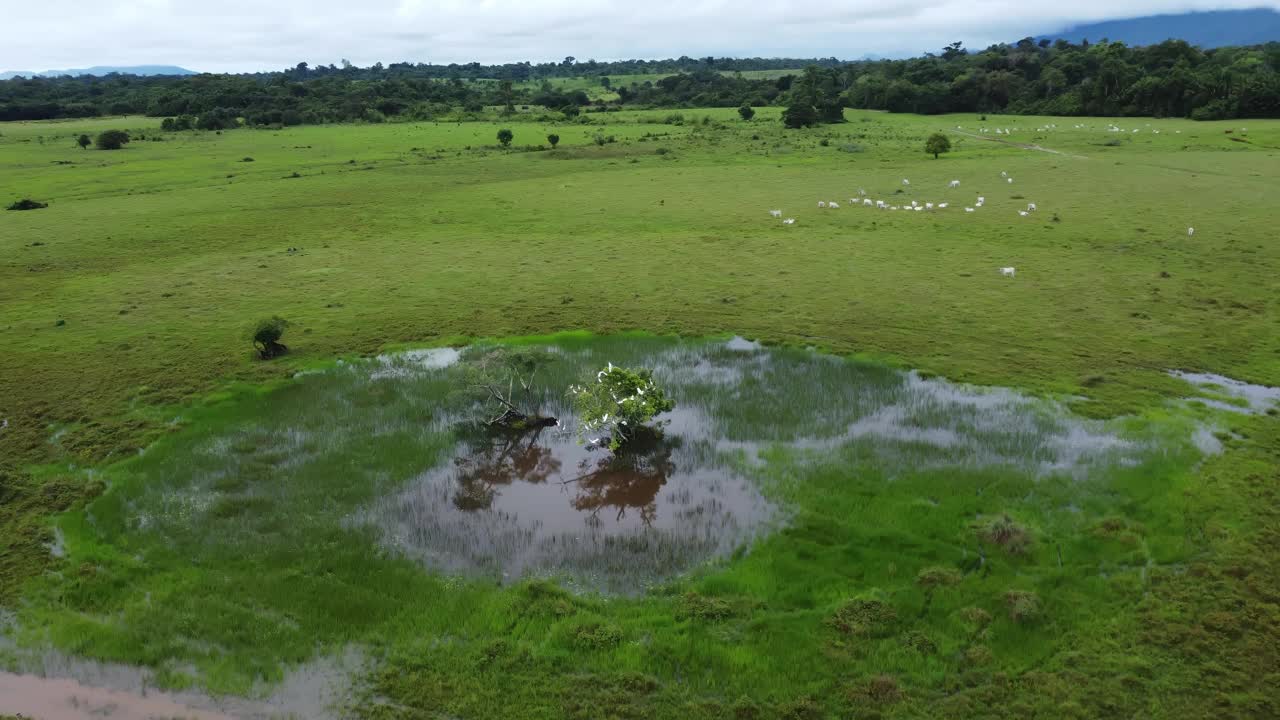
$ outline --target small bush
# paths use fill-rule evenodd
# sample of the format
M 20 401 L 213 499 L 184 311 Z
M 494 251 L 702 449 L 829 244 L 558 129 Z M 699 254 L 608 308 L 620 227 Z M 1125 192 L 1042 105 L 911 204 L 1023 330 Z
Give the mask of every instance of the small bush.
M 9 205 L 6 209 L 12 211 L 23 211 L 47 208 L 48 204 L 28 199 L 22 199 Z
M 898 618 L 896 610 L 891 606 L 879 600 L 869 599 L 859 599 L 847 602 L 832 615 L 829 622 L 836 630 L 846 635 L 865 638 L 879 638 L 888 636 Z
M 120 130 L 106 130 L 98 135 L 95 142 L 96 146 L 99 150 L 118 150 L 123 148 L 130 140 L 130 136 L 126 131 Z
M 1030 530 L 1018 523 L 1005 513 L 999 517 L 984 519 L 973 525 L 980 540 L 984 542 L 997 545 L 1014 555 L 1025 555 L 1030 551 L 1033 538 Z
M 695 592 L 689 592 L 682 597 L 676 611 L 676 618 L 682 620 L 694 620 L 710 622 L 714 622 L 726 619 L 732 615 L 732 607 L 723 599 L 704 596 Z
M 931 590 L 935 588 L 959 584 L 963 578 L 962 574 L 954 568 L 933 566 L 921 569 L 917 575 L 917 582 L 920 586 Z
M 247 157 L 242 158 L 241 162 L 247 163 L 254 162 L 256 160 L 252 157 L 245 156 Z
M 573 634 L 573 642 L 576 647 L 587 650 L 600 650 L 615 647 L 622 641 L 622 630 L 615 625 L 602 623 L 587 623 L 577 627 Z
M 666 155 L 671 152 L 669 148 L 664 147 L 660 147 L 655 150 L 655 154 L 660 155 Z
M 499 130 L 496 137 L 503 147 L 509 147 L 514 137 L 513 131 L 506 128 L 504 128 Z
M 826 138 L 824 138 L 819 141 L 819 145 L 823 147 L 828 147 L 830 144 L 830 140 Z
M 1010 590 L 1005 593 L 1005 604 L 1013 621 L 1021 624 L 1033 622 L 1041 617 L 1042 611 L 1040 597 L 1035 593 L 1030 591 Z
M 260 357 L 265 360 L 271 359 L 287 352 L 288 348 L 279 342 L 289 324 L 286 320 L 278 316 L 273 316 L 258 322 L 252 334 L 251 338 L 254 346 L 258 351 Z

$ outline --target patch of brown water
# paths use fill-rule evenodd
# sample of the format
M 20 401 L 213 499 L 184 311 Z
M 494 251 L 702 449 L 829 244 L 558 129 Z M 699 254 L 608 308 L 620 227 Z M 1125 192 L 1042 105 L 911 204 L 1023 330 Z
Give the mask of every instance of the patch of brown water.
M 213 711 L 200 710 L 181 703 L 163 693 L 153 692 L 143 694 L 87 686 L 70 679 L 51 678 L 0 672 L 0 713 L 38 720 L 100 720 L 107 717 L 116 720 L 154 720 L 182 718 L 186 720 L 237 720 L 232 716 Z

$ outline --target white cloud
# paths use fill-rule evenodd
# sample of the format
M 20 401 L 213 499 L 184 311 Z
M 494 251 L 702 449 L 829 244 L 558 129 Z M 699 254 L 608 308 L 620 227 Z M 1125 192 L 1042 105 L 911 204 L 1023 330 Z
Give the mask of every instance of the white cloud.
M 246 71 L 284 68 L 301 61 L 326 64 L 346 58 L 359 65 L 395 61 L 462 62 L 548 61 L 572 55 L 580 59 L 654 58 L 687 55 L 775 56 L 856 58 L 867 54 L 900 55 L 938 49 L 955 39 L 976 48 L 1085 22 L 1181 11 L 1268 6 L 1280 9 L 1280 0 L 1078 0 L 1072 3 L 1010 0 L 646 0 L 347 0 L 222 0 L 198 3 L 187 0 L 46 0 L 39 2 L 4 0 L 0 33 L 0 68 L 35 70 L 96 65 L 177 64 L 204 71 Z

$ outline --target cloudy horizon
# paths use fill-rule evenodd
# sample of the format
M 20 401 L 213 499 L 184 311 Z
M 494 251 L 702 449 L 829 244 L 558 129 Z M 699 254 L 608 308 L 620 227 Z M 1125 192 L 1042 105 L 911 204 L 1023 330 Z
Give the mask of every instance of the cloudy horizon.
M 644 3 L 597 0 L 370 0 L 358 5 L 321 0 L 280 0 L 274 3 L 226 0 L 215 7 L 178 0 L 101 0 L 86 13 L 83 0 L 50 0 L 6 8 L 6 21 L 0 28 L 0 70 L 38 72 L 95 66 L 176 65 L 202 72 L 248 72 L 278 70 L 304 62 L 323 66 L 346 59 L 359 66 L 397 62 L 463 63 L 548 62 L 573 56 L 581 60 L 660 59 L 686 55 L 694 57 L 900 57 L 938 50 L 956 40 L 973 49 L 1094 22 L 1192 11 L 1280 7 L 1280 0 L 1083 0 L 1072 4 L 1014 0 L 879 0 L 825 0 L 821 3 L 762 0 L 747 6 L 727 0 L 654 0 Z

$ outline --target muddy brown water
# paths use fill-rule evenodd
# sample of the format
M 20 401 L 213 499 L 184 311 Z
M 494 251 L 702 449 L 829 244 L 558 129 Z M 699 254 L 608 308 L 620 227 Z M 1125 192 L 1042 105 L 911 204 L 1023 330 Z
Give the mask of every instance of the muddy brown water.
M 38 720 L 101 720 L 106 717 L 115 720 L 166 720 L 170 718 L 188 720 L 237 720 L 232 716 L 213 711 L 200 710 L 181 703 L 163 693 L 149 692 L 145 695 L 131 692 L 86 686 L 72 679 L 51 678 L 0 672 L 0 713 Z

